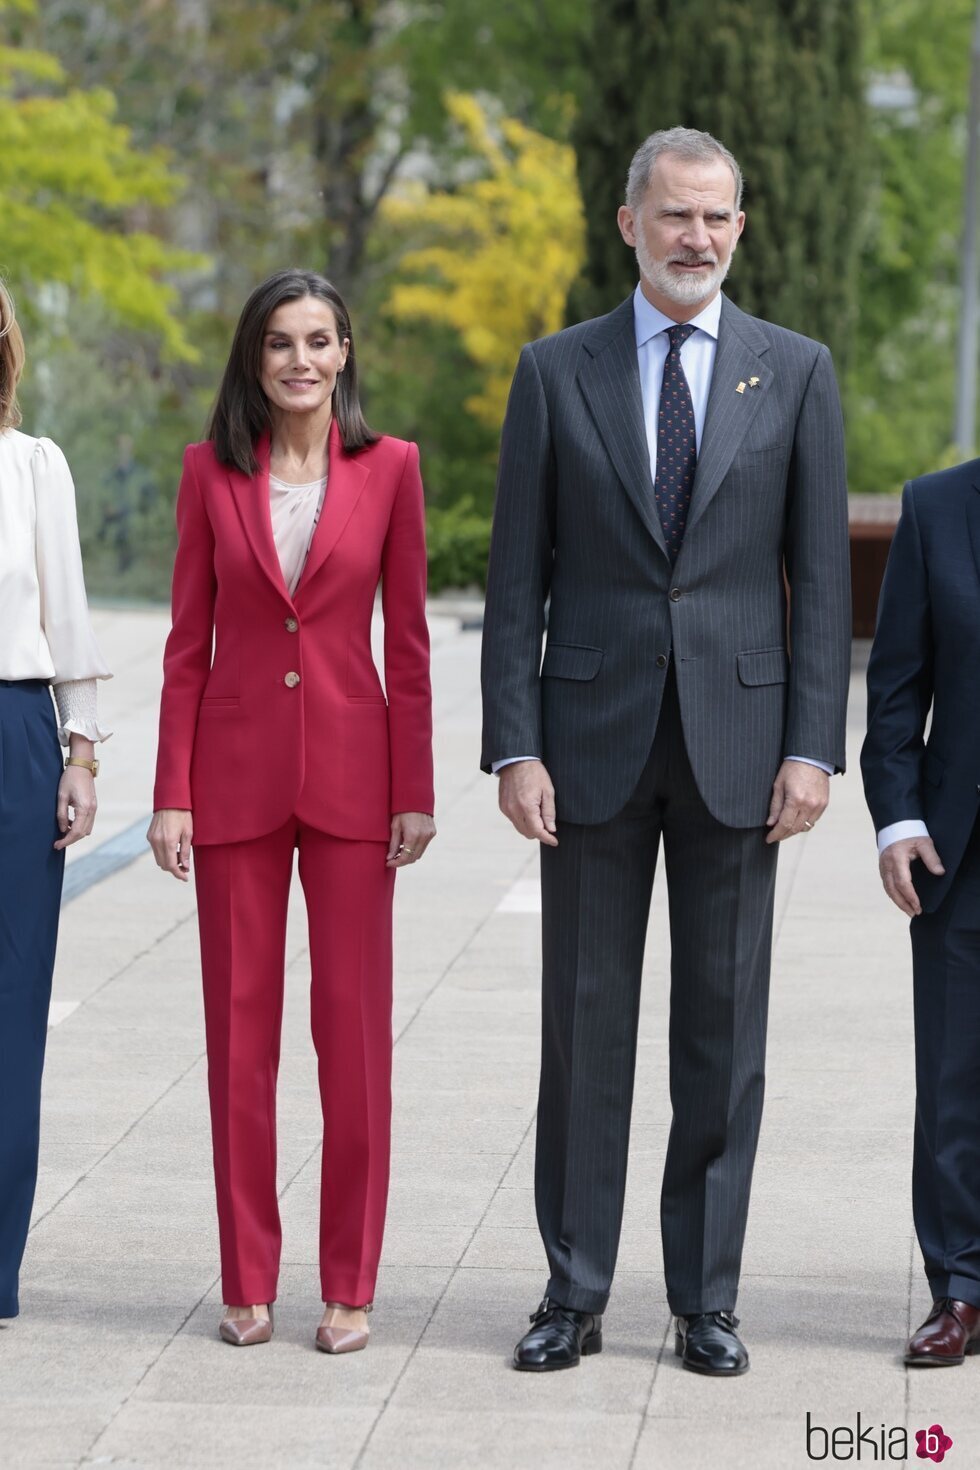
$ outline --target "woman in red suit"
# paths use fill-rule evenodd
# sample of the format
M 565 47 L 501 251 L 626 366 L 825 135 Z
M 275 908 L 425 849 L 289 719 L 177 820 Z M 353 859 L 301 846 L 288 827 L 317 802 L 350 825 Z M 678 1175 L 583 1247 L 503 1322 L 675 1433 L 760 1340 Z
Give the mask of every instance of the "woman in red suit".
M 328 1353 L 364 1347 L 384 1227 L 389 1169 L 391 1038 L 391 914 L 395 871 L 419 860 L 434 834 L 423 498 L 416 445 L 371 432 L 360 409 L 350 318 L 338 292 L 320 275 L 288 269 L 258 286 L 243 309 L 205 442 L 187 448 L 177 505 L 178 543 L 173 582 L 173 626 L 166 648 L 151 844 L 160 867 L 186 881 L 194 846 L 225 1315 L 220 1335 L 237 1346 L 270 1340 L 281 1245 L 276 1179 L 275 1098 L 283 998 L 287 902 L 295 848 L 307 904 L 312 975 L 311 1006 L 324 1125 L 319 1249 L 324 1314 L 315 1340 Z M 384 620 L 384 692 L 371 656 L 371 618 L 380 579 Z

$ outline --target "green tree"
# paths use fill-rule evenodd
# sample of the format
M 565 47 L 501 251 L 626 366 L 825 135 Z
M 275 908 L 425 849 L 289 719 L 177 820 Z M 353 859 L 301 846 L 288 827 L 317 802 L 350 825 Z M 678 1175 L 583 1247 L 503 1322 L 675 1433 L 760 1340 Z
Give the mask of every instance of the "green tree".
M 34 7 L 30 0 L 0 0 L 0 10 L 13 19 L 11 41 L 0 49 L 0 265 L 14 289 L 27 287 L 22 309 L 27 319 L 37 308 L 36 288 L 58 282 L 84 296 L 97 296 L 119 320 L 157 335 L 174 357 L 194 355 L 175 314 L 179 296 L 166 275 L 198 263 L 192 257 L 168 246 L 157 234 L 133 226 L 136 212 L 146 216 L 174 202 L 181 186 L 163 150 L 141 153 L 132 146 L 128 130 L 115 121 L 115 98 L 106 90 L 84 92 L 71 88 L 62 67 L 51 54 L 22 45 L 16 18 L 28 22 Z
M 974 0 L 949 0 L 939 8 L 920 0 L 867 0 L 866 26 L 872 153 L 860 270 L 859 315 L 856 348 L 846 386 L 850 483 L 853 490 L 896 491 L 904 481 L 956 458 L 951 448 L 959 301 L 965 141 Z
M 568 290 L 581 265 L 583 225 L 572 150 L 509 118 L 496 130 L 475 97 L 458 93 L 448 99 L 450 111 L 467 138 L 473 157 L 482 161 L 483 173 L 451 190 L 406 189 L 387 200 L 384 219 L 403 235 L 418 232 L 431 238 L 405 256 L 388 304 L 395 320 L 443 323 L 457 330 L 468 355 L 484 375 L 480 391 L 466 400 L 466 409 L 496 433 L 501 425 L 514 366 L 523 342 L 558 330 L 563 325 Z
M 137 138 L 146 146 L 167 139 L 189 174 L 189 188 L 175 226 L 180 240 L 224 258 L 196 294 L 229 310 L 255 278 L 291 258 L 330 273 L 356 306 L 371 290 L 379 272 L 372 248 L 381 203 L 403 169 L 434 180 L 459 160 L 443 99 L 446 89 L 489 91 L 513 117 L 550 134 L 568 126 L 568 96 L 579 86 L 587 0 L 549 0 L 487 8 L 480 0 L 394 4 L 383 0 L 170 0 L 42 0 L 43 39 L 92 87 L 110 80 Z
M 592 75 L 575 132 L 589 239 L 585 280 L 574 301 L 583 315 L 608 309 L 630 292 L 636 278 L 634 262 L 614 224 L 631 155 L 645 136 L 658 129 L 682 125 L 710 131 L 733 151 L 745 174 L 746 233 L 733 264 L 730 293 L 747 310 L 829 343 L 839 364 L 848 357 L 856 315 L 856 280 L 865 175 L 865 116 L 860 0 L 595 0 Z

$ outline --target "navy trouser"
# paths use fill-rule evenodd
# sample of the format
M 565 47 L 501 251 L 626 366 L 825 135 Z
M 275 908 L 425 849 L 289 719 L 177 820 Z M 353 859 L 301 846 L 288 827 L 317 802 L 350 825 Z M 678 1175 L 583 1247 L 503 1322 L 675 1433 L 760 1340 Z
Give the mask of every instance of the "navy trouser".
M 933 1298 L 952 1296 L 980 1309 L 980 821 L 947 894 L 937 911 L 912 919 L 916 1070 L 916 1109 L 913 1168 L 913 1209 L 916 1230 Z
M 37 1175 L 41 1081 L 65 856 L 52 847 L 58 836 L 56 804 L 62 761 L 50 692 L 43 680 L 0 682 L 0 1318 L 18 1315 L 18 1275 L 29 1226 Z

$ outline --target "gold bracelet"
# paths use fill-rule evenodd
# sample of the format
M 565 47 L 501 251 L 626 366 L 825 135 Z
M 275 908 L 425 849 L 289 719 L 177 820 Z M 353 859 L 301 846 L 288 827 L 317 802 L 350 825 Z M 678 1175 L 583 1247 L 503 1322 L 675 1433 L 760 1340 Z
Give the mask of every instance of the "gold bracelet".
M 91 773 L 93 777 L 97 777 L 99 772 L 100 762 L 96 759 L 90 760 L 74 757 L 70 757 L 65 760 L 65 768 L 72 766 L 87 768 Z

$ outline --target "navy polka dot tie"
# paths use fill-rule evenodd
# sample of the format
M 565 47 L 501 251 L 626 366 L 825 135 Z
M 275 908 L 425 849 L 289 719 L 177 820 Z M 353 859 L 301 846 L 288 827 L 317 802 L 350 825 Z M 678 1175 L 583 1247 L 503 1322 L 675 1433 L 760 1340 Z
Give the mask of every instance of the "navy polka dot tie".
M 697 445 L 694 410 L 689 386 L 681 362 L 681 347 L 696 329 L 690 325 L 672 326 L 668 332 L 670 344 L 664 368 L 659 408 L 656 473 L 654 495 L 671 562 L 675 561 L 681 547 L 690 504 L 697 462 Z

